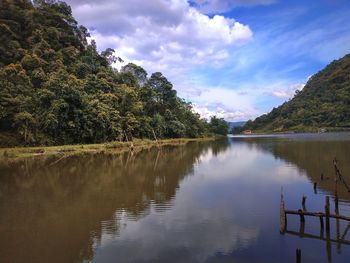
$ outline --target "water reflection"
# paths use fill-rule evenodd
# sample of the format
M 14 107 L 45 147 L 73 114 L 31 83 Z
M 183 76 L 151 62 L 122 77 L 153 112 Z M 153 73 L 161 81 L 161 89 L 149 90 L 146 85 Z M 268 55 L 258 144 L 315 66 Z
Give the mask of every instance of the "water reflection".
M 133 154 L 118 155 L 106 154 L 77 156 L 54 163 L 55 158 L 32 159 L 0 166 L 0 262 L 219 262 L 294 262 L 296 247 L 302 248 L 304 262 L 325 262 L 327 257 L 326 247 L 322 242 L 291 236 L 279 236 L 279 206 L 281 186 L 284 187 L 287 208 L 301 209 L 301 198 L 304 193 L 307 197 L 306 208 L 311 211 L 320 211 L 324 209 L 324 198 L 320 193 L 331 194 L 334 189 L 332 179 L 326 180 L 334 172 L 331 161 L 336 156 L 346 179 L 350 170 L 349 140 L 326 140 L 279 138 L 237 138 L 218 142 L 192 143 L 186 146 L 147 150 Z M 319 234 L 319 222 L 307 219 L 304 233 Z M 333 255 L 333 262 L 345 262 L 350 255 L 350 248 L 342 247 L 342 254 Z M 339 208 L 341 212 L 350 214 L 347 204 L 349 195 L 339 188 L 342 200 Z M 290 231 L 299 230 L 299 221 L 291 219 L 288 225 Z M 319 182 L 319 194 L 314 194 L 312 186 L 315 181 Z M 325 174 L 325 180 L 320 181 L 320 173 Z M 346 225 L 340 223 L 340 229 L 346 229 Z M 318 251 L 317 255 L 303 251 Z
M 115 212 L 120 210 L 125 211 L 129 219 L 136 220 L 143 217 L 149 213 L 151 203 L 155 203 L 155 208 L 160 211 L 170 208 L 180 181 L 184 176 L 192 174 L 193 166 L 198 160 L 199 156 L 210 148 L 210 144 L 191 143 L 191 147 L 164 147 L 161 151 L 153 150 L 145 151 L 132 155 L 94 155 L 78 156 L 65 159 L 51 166 L 55 158 L 39 159 L 28 159 L 22 162 L 10 163 L 1 166 L 0 175 L 0 252 L 1 262 L 78 262 L 84 260 L 92 260 L 94 256 L 94 244 L 100 241 L 104 232 L 118 236 L 120 228 L 120 220 Z M 228 146 L 226 142 L 215 145 L 216 153 Z
M 350 176 L 348 171 L 350 171 L 350 133 L 335 133 L 330 135 L 327 134 L 285 135 L 281 137 L 244 137 L 234 138 L 235 142 L 247 144 L 252 148 L 265 152 L 271 153 L 277 159 L 281 159 L 299 168 L 299 173 L 308 176 L 310 181 L 316 182 L 319 187 L 327 193 L 334 193 L 334 179 L 335 173 L 333 163 L 335 156 L 339 161 L 339 169 L 344 172 L 345 179 L 350 182 Z M 339 197 L 344 199 L 349 200 L 350 195 L 345 187 L 339 187 L 338 191 Z

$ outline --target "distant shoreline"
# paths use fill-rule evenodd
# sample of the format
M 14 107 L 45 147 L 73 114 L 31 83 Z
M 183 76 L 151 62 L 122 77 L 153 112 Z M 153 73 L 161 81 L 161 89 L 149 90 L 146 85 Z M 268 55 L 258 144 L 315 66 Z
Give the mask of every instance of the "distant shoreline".
M 250 130 L 253 132 L 250 134 L 238 133 L 232 135 L 248 135 L 246 136 L 253 135 L 257 135 L 276 134 L 291 134 L 310 133 L 316 133 L 314 134 L 321 133 L 340 132 L 350 132 L 350 128 L 346 128 L 328 127 L 326 128 L 312 128 L 304 130 L 298 130 L 278 131 L 262 131 L 256 130 L 258 131 Z

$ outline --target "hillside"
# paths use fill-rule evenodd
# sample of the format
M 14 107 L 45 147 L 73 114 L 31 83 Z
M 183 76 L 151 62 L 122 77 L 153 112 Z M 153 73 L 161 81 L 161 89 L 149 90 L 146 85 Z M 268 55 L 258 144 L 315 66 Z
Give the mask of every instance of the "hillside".
M 278 107 L 273 109 L 270 113 L 261 116 L 252 121 L 247 122 L 243 129 L 250 129 L 254 131 L 270 132 L 291 131 L 315 131 L 321 128 L 339 129 L 350 128 L 350 53 L 344 57 L 331 63 L 324 69 L 311 77 L 305 86 L 302 91 L 296 93 L 294 98 Z
M 88 30 L 74 19 L 71 8 L 65 2 L 50 0 L 1 0 L 0 6 L 0 146 L 25 145 L 47 145 L 89 143 L 97 143 L 116 140 L 130 140 L 135 137 L 140 138 L 160 138 L 199 137 L 216 130 L 212 123 L 208 123 L 193 112 L 191 104 L 178 97 L 169 80 L 160 72 L 154 72 L 149 78 L 147 72 L 141 67 L 134 64 L 125 65 L 118 73 L 111 65 L 122 61 L 111 48 L 98 53 L 95 41 L 88 42 L 89 35 Z

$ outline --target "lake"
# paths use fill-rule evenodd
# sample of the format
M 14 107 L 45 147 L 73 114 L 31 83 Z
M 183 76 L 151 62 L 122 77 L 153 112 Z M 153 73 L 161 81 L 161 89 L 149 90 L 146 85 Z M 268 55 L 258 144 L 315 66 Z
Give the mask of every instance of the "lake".
M 350 185 L 350 133 L 324 133 L 320 134 L 296 134 L 276 136 L 238 136 L 211 142 L 193 142 L 183 146 L 155 148 L 132 154 L 102 154 L 78 155 L 55 162 L 59 157 L 36 157 L 14 162 L 2 162 L 0 169 L 0 262 L 223 262 L 252 263 L 295 262 L 295 249 L 301 249 L 302 262 L 350 262 L 350 234 L 348 221 L 331 219 L 330 238 L 335 242 L 328 242 L 320 237 L 320 223 L 317 217 L 306 217 L 305 229 L 300 233 L 299 215 L 288 215 L 287 232 L 280 234 L 280 204 L 282 188 L 286 209 L 297 210 L 302 208 L 302 195 L 306 196 L 306 210 L 313 212 L 323 212 L 326 196 L 330 196 L 330 211 L 334 213 L 334 192 L 335 188 L 333 159 L 337 157 L 339 168 L 346 182 Z M 339 182 L 338 186 L 339 214 L 350 217 L 350 195 L 345 186 Z M 314 191 L 314 182 L 318 185 Z

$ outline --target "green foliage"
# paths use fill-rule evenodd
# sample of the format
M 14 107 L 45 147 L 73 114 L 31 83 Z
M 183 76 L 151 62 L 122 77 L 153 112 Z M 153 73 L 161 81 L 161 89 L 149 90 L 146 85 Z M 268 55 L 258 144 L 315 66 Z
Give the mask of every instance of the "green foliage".
M 209 125 L 193 112 L 190 104 L 178 98 L 171 82 L 160 72 L 152 73 L 149 79 L 147 72 L 141 67 L 131 63 L 126 65 L 118 73 L 111 65 L 122 61 L 110 47 L 101 53 L 97 51 L 95 42 L 88 43 L 89 32 L 86 28 L 78 24 L 72 15 L 71 8 L 64 2 L 53 0 L 19 0 L 2 0 L 0 4 L 0 130 L 1 134 L 12 134 L 16 141 L 21 140 L 21 144 L 29 145 L 40 144 L 97 143 L 118 140 L 129 140 L 133 138 L 159 138 L 200 137 L 209 132 L 223 134 L 222 121 Z
M 222 118 L 218 118 L 214 116 L 213 118 L 212 116 L 209 124 L 209 128 L 212 133 L 221 135 L 225 136 L 227 135 L 229 130 L 229 126 L 227 122 L 223 119 Z
M 303 90 L 296 92 L 294 98 L 278 107 L 273 109 L 270 113 L 261 116 L 252 121 L 247 122 L 243 129 L 248 129 L 262 131 L 308 131 L 317 130 L 322 127 L 331 128 L 350 128 L 350 53 L 344 57 L 331 63 L 327 67 L 310 78 Z

